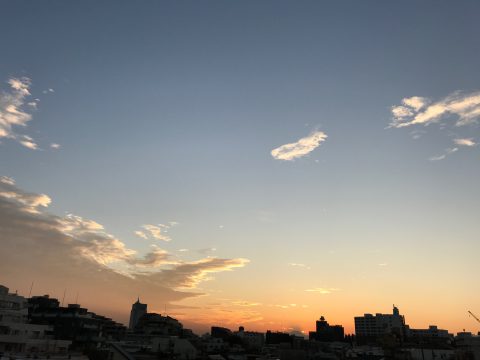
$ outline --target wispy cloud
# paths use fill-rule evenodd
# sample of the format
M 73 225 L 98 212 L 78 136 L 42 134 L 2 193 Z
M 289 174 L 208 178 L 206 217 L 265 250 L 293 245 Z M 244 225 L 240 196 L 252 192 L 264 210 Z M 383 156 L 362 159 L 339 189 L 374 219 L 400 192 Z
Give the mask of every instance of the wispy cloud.
M 0 138 L 7 138 L 14 139 L 24 146 L 31 149 L 37 149 L 38 147 L 32 138 L 24 135 L 17 135 L 14 128 L 22 127 L 26 127 L 28 123 L 32 118 L 32 115 L 24 109 L 24 107 L 27 97 L 31 95 L 29 90 L 32 81 L 26 77 L 21 78 L 12 78 L 7 81 L 11 89 L 0 92 Z M 36 102 L 31 102 L 29 106 L 36 107 Z
M 318 131 L 314 131 L 309 135 L 305 137 L 298 140 L 297 142 L 286 144 L 272 150 L 271 153 L 272 157 L 279 160 L 284 160 L 288 161 L 293 160 L 305 156 L 317 148 L 322 142 L 326 140 L 327 136 L 324 132 Z
M 139 237 L 144 239 L 147 240 L 148 238 L 147 234 L 145 232 L 138 230 L 139 231 L 135 231 L 134 234 Z
M 232 259 L 225 259 L 213 257 L 207 258 L 191 262 L 180 263 L 169 269 L 165 269 L 159 272 L 149 275 L 152 280 L 161 282 L 167 286 L 177 289 L 194 289 L 200 282 L 210 280 L 212 279 L 210 275 L 219 272 L 230 271 L 236 268 L 244 267 L 250 260 L 242 258 Z
M 217 249 L 214 247 L 210 247 L 206 248 L 198 249 L 197 252 L 201 254 L 206 255 L 210 253 L 215 252 Z
M 431 161 L 437 161 L 444 160 L 447 156 L 452 154 L 458 151 L 458 148 L 456 147 L 452 147 L 454 148 L 448 148 L 446 149 L 444 154 L 433 156 L 428 159 Z
M 310 269 L 310 267 L 305 264 L 301 263 L 288 263 L 289 266 L 294 267 L 308 269 Z
M 172 239 L 168 234 L 169 229 L 179 224 L 176 222 L 172 221 L 166 224 L 159 224 L 155 225 L 149 224 L 142 225 L 143 230 L 139 230 L 134 232 L 136 236 L 146 239 L 151 239 L 164 241 L 168 242 L 172 240 Z
M 257 302 L 252 302 L 244 300 L 234 300 L 236 301 L 232 301 L 232 305 L 244 307 L 256 307 L 262 305 L 261 303 Z
M 60 144 L 56 143 L 51 143 L 50 146 L 52 149 L 58 149 L 62 146 Z
M 15 202 L 20 205 L 24 212 L 39 214 L 41 207 L 48 207 L 51 202 L 51 200 L 49 196 L 45 194 L 30 193 L 22 191 L 18 191 L 15 185 L 15 181 L 11 178 L 7 177 L 0 177 L 0 196 L 11 201 Z
M 307 292 L 310 292 L 322 294 L 323 295 L 330 294 L 333 292 L 341 290 L 337 288 L 325 288 L 320 287 L 316 288 L 313 288 L 304 290 Z
M 476 123 L 480 115 L 480 92 L 476 92 L 465 94 L 456 92 L 439 101 L 432 101 L 426 98 L 416 96 L 408 98 L 404 98 L 401 105 L 396 105 L 391 108 L 392 116 L 391 127 L 400 128 L 415 125 L 426 125 L 444 120 L 453 120 L 456 126 L 461 126 Z
M 30 136 L 24 135 L 18 138 L 19 143 L 26 147 L 33 150 L 37 150 L 38 148 L 38 146 L 36 142 Z
M 454 143 L 459 146 L 466 146 L 471 147 L 476 145 L 476 142 L 471 138 L 456 138 L 458 139 L 454 139 Z

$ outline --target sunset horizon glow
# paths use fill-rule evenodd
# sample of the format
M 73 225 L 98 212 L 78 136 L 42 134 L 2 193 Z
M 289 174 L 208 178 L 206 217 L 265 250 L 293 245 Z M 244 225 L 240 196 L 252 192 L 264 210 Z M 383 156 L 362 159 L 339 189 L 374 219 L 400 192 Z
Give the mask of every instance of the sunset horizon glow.
M 449 3 L 407 1 L 402 3 L 290 1 L 146 1 L 139 4 L 127 1 L 5 1 L 0 2 L 1 59 L 0 73 L 0 284 L 23 296 L 49 294 L 66 304 L 78 303 L 89 310 L 128 325 L 131 306 L 139 297 L 151 312 L 170 315 L 200 335 L 214 326 L 259 331 L 282 331 L 307 335 L 322 315 L 331 324 L 344 325 L 346 335 L 355 333 L 354 317 L 369 313 L 391 314 L 394 303 L 411 328 L 427 329 L 431 324 L 455 334 L 464 330 L 477 334 L 480 326 L 467 311 L 480 315 L 480 236 L 480 81 L 478 44 L 480 3 L 467 0 Z

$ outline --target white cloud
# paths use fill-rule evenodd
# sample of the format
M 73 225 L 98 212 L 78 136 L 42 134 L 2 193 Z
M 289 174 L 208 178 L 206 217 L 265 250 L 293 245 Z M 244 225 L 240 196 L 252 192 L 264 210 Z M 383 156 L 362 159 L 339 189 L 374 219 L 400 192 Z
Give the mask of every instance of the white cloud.
M 424 107 L 426 103 L 426 99 L 421 97 L 415 96 L 414 97 L 406 98 L 403 99 L 402 102 L 405 105 L 417 111 L 423 107 Z
M 476 145 L 476 142 L 471 138 L 458 138 L 453 140 L 456 145 L 462 146 L 466 146 L 471 147 Z
M 50 146 L 52 149 L 58 149 L 62 146 L 60 144 L 56 143 L 51 143 Z
M 391 127 L 398 128 L 421 124 L 426 125 L 444 120 L 449 120 L 453 118 L 455 122 L 455 126 L 461 126 L 476 123 L 480 115 L 480 92 L 476 92 L 468 94 L 454 93 L 439 101 L 430 103 L 425 98 L 414 96 L 416 97 L 404 98 L 401 105 L 392 107 L 391 110 L 393 116 L 390 125 Z
M 318 147 L 322 142 L 326 140 L 327 136 L 324 132 L 319 131 L 315 131 L 306 137 L 299 139 L 297 142 L 293 143 L 286 144 L 272 150 L 271 154 L 275 159 L 288 161 L 296 159 L 304 156 L 308 154 Z
M 25 146 L 31 149 L 37 149 L 37 146 L 33 140 L 33 139 L 23 136 L 19 136 L 15 133 L 14 128 L 19 127 L 26 127 L 28 122 L 32 119 L 32 115 L 24 110 L 22 109 L 28 96 L 30 95 L 29 88 L 31 84 L 31 80 L 25 76 L 21 78 L 13 78 L 9 79 L 8 83 L 10 86 L 10 91 L 2 91 L 0 94 L 0 137 L 15 139 Z
M 168 242 L 172 240 L 170 236 L 167 234 L 169 229 L 174 226 L 175 226 L 179 223 L 172 221 L 167 224 L 156 224 L 158 225 L 146 224 L 141 227 L 146 231 L 139 231 L 135 232 L 137 236 L 141 237 L 145 239 L 152 238 L 156 240 L 159 240 Z
M 146 240 L 148 239 L 148 237 L 145 233 L 145 232 L 139 230 L 134 232 L 137 236 Z
M 19 140 L 20 144 L 28 148 L 33 150 L 37 150 L 38 148 L 38 146 L 32 138 L 28 136 L 24 135 L 19 138 Z
M 7 177 L 0 177 L 0 197 L 2 197 L 20 205 L 23 211 L 31 213 L 39 213 L 41 207 L 48 207 L 51 202 L 50 197 L 44 194 L 40 194 L 30 193 L 18 191 L 15 185 L 15 181 L 11 178 Z

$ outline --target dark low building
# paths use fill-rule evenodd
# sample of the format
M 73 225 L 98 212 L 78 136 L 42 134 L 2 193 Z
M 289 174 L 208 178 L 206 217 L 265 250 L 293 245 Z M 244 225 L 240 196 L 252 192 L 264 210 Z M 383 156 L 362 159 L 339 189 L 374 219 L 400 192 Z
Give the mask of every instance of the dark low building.
M 278 344 L 287 343 L 291 344 L 292 342 L 292 337 L 290 334 L 281 332 L 273 332 L 269 330 L 266 333 L 265 340 L 266 344 L 270 345 L 273 344 Z
M 181 336 L 183 332 L 183 325 L 177 320 L 169 316 L 163 316 L 159 314 L 155 313 L 147 313 L 140 317 L 134 331 L 136 333 L 141 333 L 147 335 L 160 335 L 177 336 Z
M 211 329 L 211 336 L 215 338 L 219 338 L 225 340 L 229 339 L 233 334 L 231 330 L 227 328 L 215 326 L 212 326 Z
M 29 319 L 32 324 L 47 325 L 52 326 L 55 339 L 72 341 L 72 349 L 82 350 L 89 349 L 93 349 L 108 340 L 121 340 L 125 334 L 126 328 L 125 326 L 116 322 L 109 318 L 90 312 L 86 308 L 82 308 L 79 304 L 70 304 L 66 307 L 59 306 L 58 300 L 44 296 L 36 296 L 29 299 Z
M 316 322 L 316 332 L 309 332 L 309 339 L 323 342 L 344 341 L 344 330 L 343 326 L 339 325 L 331 325 L 327 322 L 323 316 Z

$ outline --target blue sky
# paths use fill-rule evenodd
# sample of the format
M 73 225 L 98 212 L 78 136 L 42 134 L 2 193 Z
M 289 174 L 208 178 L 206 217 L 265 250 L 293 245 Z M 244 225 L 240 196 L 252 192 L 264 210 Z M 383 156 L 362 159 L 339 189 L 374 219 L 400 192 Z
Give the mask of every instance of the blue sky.
M 437 267 L 440 275 L 466 279 L 478 269 L 479 132 L 476 116 L 462 127 L 454 125 L 465 113 L 451 111 L 453 103 L 475 97 L 480 89 L 479 3 L 475 1 L 0 1 L 0 78 L 2 91 L 11 92 L 8 80 L 28 77 L 30 95 L 25 100 L 24 106 L 32 116 L 26 127 L 15 127 L 14 132 L 32 137 L 40 149 L 31 151 L 14 138 L 0 138 L 0 174 L 14 179 L 20 188 L 46 194 L 52 199 L 47 211 L 61 216 L 69 212 L 100 223 L 128 247 L 144 255 L 152 245 L 133 233 L 142 230 L 142 225 L 179 223 L 168 229 L 169 242 L 153 242 L 170 253 L 178 253 L 178 249 L 190 249 L 181 256 L 190 262 L 198 256 L 198 249 L 216 248 L 203 254 L 251 261 L 246 267 L 227 274 L 218 274 L 202 291 L 214 291 L 217 287 L 235 293 L 228 285 L 262 273 L 268 283 L 276 277 L 270 271 L 288 279 L 292 275 L 288 263 L 303 264 L 313 271 L 300 274 L 314 287 L 327 286 L 345 293 L 357 269 L 364 269 L 366 278 L 373 282 L 377 268 L 368 268 L 360 257 L 391 272 L 382 281 L 403 284 L 402 272 Z M 392 127 L 392 108 L 402 106 L 402 99 L 424 97 L 423 112 L 429 105 L 442 104 L 450 110 L 429 122 Z M 288 161 L 273 158 L 270 151 L 316 132 L 329 136 L 306 155 Z M 460 308 L 472 294 L 478 297 L 478 286 L 450 301 Z M 255 288 L 242 288 L 242 293 L 254 297 Z M 425 309 L 404 302 L 419 315 Z M 25 102 L 39 99 L 35 109 L 28 107 Z M 421 280 L 430 281 L 434 275 L 427 271 Z M 444 323 L 466 327 L 447 317 Z M 314 284 L 320 272 L 322 284 Z

